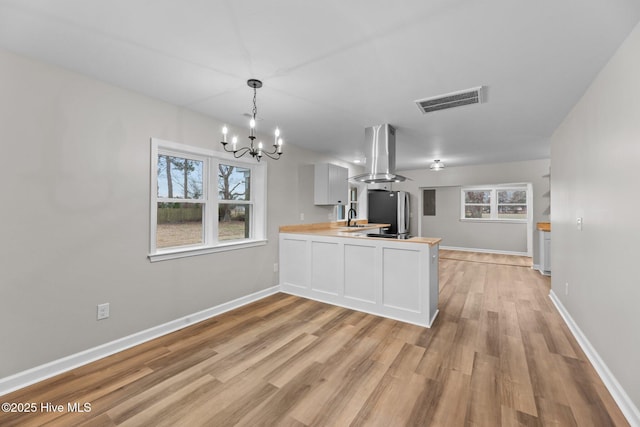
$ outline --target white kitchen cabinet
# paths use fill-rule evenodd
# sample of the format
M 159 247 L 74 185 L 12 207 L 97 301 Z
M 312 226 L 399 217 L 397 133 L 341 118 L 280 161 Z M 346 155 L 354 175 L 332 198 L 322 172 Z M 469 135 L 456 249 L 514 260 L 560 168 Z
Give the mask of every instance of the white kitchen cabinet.
M 348 200 L 348 169 L 334 164 L 326 163 L 319 163 L 314 166 L 315 171 L 314 176 L 314 205 L 328 205 L 347 204 Z
M 280 285 L 283 292 L 426 327 L 430 327 L 438 313 L 438 257 L 439 245 L 394 239 L 353 237 L 335 237 L 316 234 L 281 233 L 279 243 Z
M 539 270 L 542 274 L 549 275 L 551 274 L 551 232 L 549 231 L 538 230 L 539 236 L 539 248 L 540 252 L 539 259 L 540 257 L 539 263 L 540 267 Z

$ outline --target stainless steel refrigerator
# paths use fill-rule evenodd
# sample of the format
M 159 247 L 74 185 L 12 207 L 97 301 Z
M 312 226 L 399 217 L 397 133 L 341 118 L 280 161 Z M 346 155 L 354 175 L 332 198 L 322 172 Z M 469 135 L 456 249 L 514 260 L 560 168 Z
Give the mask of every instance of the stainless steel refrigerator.
M 402 191 L 374 190 L 368 190 L 368 213 L 367 218 L 369 223 L 388 223 L 392 225 L 383 232 L 393 237 L 404 238 L 408 237 L 409 231 L 409 216 L 410 212 L 409 197 L 409 193 Z

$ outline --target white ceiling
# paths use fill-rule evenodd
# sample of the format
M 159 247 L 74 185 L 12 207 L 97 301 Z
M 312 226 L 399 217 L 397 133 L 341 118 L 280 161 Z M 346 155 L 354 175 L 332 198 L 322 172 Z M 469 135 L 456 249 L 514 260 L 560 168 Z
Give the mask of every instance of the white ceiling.
M 245 126 L 253 92 L 245 83 L 248 78 L 262 79 L 264 87 L 258 90 L 259 127 L 264 133 L 280 125 L 286 143 L 307 147 L 348 161 L 364 156 L 364 127 L 388 122 L 397 128 L 397 169 L 423 168 L 437 157 L 450 166 L 520 160 L 549 158 L 551 134 L 640 18 L 640 0 L 482 0 L 225 0 L 0 0 L 0 46 L 46 61 L 218 118 L 232 125 Z M 477 86 L 488 87 L 488 103 L 422 115 L 414 100 Z

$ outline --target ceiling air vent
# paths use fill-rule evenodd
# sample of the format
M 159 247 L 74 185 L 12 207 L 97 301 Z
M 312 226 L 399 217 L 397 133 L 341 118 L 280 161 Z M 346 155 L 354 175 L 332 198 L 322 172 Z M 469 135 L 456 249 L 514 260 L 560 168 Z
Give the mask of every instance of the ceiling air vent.
M 436 111 L 472 104 L 476 104 L 484 102 L 483 86 L 478 87 L 436 96 L 415 101 L 419 108 L 424 114 Z

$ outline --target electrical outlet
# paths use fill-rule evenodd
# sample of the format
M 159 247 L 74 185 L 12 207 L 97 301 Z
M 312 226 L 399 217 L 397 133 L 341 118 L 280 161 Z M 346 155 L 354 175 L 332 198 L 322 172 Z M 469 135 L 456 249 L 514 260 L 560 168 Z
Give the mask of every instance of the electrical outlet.
M 304 213 L 300 213 L 300 221 L 304 221 Z
M 279 271 L 279 265 L 278 263 L 274 263 L 273 268 L 273 272 L 276 273 Z
M 578 231 L 582 231 L 583 227 L 583 219 L 582 217 L 578 217 L 576 221 L 576 223 Z
M 101 320 L 109 318 L 110 313 L 110 304 L 108 303 L 104 303 L 102 304 L 98 304 L 97 307 L 97 320 Z
M 565 284 L 565 295 L 568 295 L 569 293 L 569 284 L 567 281 Z

